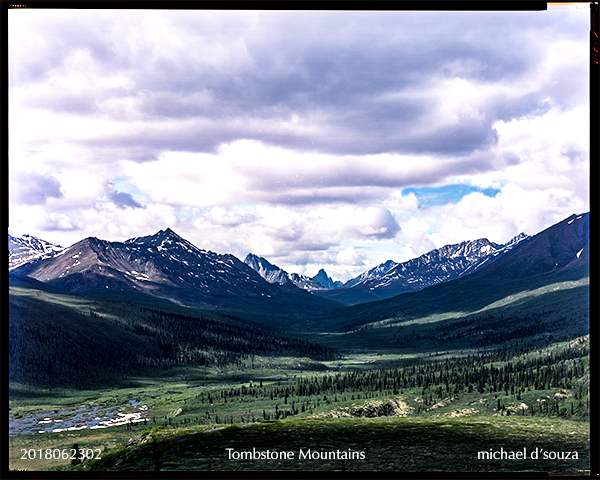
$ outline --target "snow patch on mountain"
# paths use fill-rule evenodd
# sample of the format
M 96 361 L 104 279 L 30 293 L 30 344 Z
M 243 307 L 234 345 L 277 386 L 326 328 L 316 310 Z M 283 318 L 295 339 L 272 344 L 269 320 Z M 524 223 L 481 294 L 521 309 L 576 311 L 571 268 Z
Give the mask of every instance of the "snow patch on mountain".
M 27 234 L 20 237 L 8 234 L 9 265 L 9 270 L 16 268 L 37 258 L 48 258 L 64 252 L 66 250 L 64 247 L 57 245 Z
M 494 243 L 484 238 L 441 247 L 411 260 L 396 264 L 391 261 L 386 262 L 357 277 L 360 281 L 352 284 L 352 280 L 343 286 L 350 284 L 352 288 L 367 287 L 370 291 L 403 285 L 410 286 L 411 289 L 418 288 L 423 288 L 466 275 L 476 271 L 484 265 L 502 256 L 522 241 L 527 240 L 528 236 L 522 233 L 503 245 Z

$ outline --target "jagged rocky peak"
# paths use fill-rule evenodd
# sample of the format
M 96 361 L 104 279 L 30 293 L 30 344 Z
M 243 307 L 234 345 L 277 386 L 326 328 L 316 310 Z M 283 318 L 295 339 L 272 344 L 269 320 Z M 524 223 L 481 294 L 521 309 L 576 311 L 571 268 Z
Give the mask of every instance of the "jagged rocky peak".
M 175 231 L 169 227 L 164 230 L 161 230 L 155 234 L 155 237 L 166 238 L 174 238 L 181 239 L 182 237 L 178 235 Z
M 458 257 L 473 258 L 480 258 L 491 254 L 503 246 L 491 242 L 486 238 L 482 238 L 480 239 L 466 241 L 456 244 L 446 245 L 425 255 L 433 255 L 437 254 L 442 258 L 454 258 Z
M 160 241 L 168 239 L 184 240 L 179 235 L 170 228 L 163 230 L 159 230 L 156 234 L 140 237 L 135 237 L 125 241 L 134 243 Z
M 300 288 L 310 291 L 321 290 L 327 289 L 316 281 L 304 275 L 293 273 L 289 274 L 290 281 Z
M 263 260 L 266 262 L 266 260 L 252 253 L 248 253 L 243 262 L 249 265 L 259 265 L 263 262 L 260 261 Z
M 309 291 L 322 290 L 332 288 L 337 288 L 337 286 L 327 275 L 323 270 L 321 277 L 326 284 L 328 279 L 331 284 L 336 286 L 327 287 L 314 278 L 310 278 L 304 275 L 293 273 L 288 273 L 279 267 L 272 264 L 265 259 L 256 255 L 249 253 L 245 258 L 244 262 L 258 273 L 266 280 L 271 283 L 277 283 L 282 284 L 290 282 L 298 287 Z M 338 282 L 339 286 L 342 283 Z
M 187 251 L 193 251 L 197 253 L 202 253 L 206 255 L 207 251 L 199 248 L 189 241 L 179 235 L 170 228 L 163 229 L 152 235 L 140 237 L 135 237 L 122 242 L 133 247 L 134 246 L 140 247 L 140 246 L 156 248 L 159 252 L 168 251 L 170 252 L 177 248 Z
M 524 233 L 520 233 L 509 241 L 503 246 L 514 246 L 520 242 L 527 239 L 531 238 L 530 236 Z
M 273 265 L 265 259 L 256 255 L 250 253 L 244 258 L 244 263 L 250 266 L 258 272 L 265 271 L 280 270 L 279 268 Z
M 312 277 L 312 280 L 316 282 L 324 288 L 329 289 L 339 288 L 343 284 L 340 282 L 334 282 L 327 274 L 324 269 L 320 269 L 316 275 Z
M 256 255 L 250 253 L 245 257 L 244 263 L 251 267 L 254 270 L 262 277 L 270 283 L 277 283 L 282 284 L 290 281 L 289 275 L 277 266 L 273 265 L 265 259 Z

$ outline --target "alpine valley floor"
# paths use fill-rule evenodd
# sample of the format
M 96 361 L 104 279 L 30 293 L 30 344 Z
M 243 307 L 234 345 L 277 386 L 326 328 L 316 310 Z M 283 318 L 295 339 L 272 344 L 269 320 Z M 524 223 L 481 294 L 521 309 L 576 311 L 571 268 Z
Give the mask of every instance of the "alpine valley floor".
M 130 377 L 120 387 L 78 391 L 55 389 L 20 390 L 11 404 L 10 418 L 36 418 L 41 422 L 53 421 L 60 427 L 76 407 L 87 406 L 90 420 L 98 409 L 112 407 L 123 414 L 139 412 L 142 420 L 102 429 L 80 429 L 10 436 L 10 469 L 78 471 L 165 471 L 178 470 L 215 471 L 291 470 L 429 472 L 547 472 L 553 474 L 586 474 L 590 466 L 589 381 L 589 340 L 587 336 L 513 354 L 414 359 L 396 358 L 399 367 L 390 367 L 391 355 L 385 355 L 384 368 L 375 368 L 380 359 L 371 352 L 351 353 L 339 361 L 330 363 L 327 371 L 309 371 L 312 364 L 297 358 L 281 358 L 278 366 L 265 358 L 257 358 L 253 366 L 220 372 L 193 368 L 174 369 L 152 378 Z M 70 452 L 75 443 L 95 459 L 73 466 L 70 458 L 54 458 Z M 294 459 L 248 459 L 242 452 L 294 452 Z M 470 375 L 479 379 L 493 370 L 503 374 L 486 382 L 460 383 Z M 453 382 L 444 386 L 445 374 L 453 374 Z M 314 454 L 326 451 L 326 460 Z

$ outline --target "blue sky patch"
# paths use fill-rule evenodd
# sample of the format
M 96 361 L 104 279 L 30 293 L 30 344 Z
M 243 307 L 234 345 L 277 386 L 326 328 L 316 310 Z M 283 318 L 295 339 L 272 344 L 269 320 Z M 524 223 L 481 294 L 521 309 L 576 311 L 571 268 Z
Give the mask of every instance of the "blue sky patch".
M 405 196 L 412 192 L 416 195 L 419 201 L 419 205 L 426 208 L 428 207 L 437 206 L 449 203 L 458 203 L 464 196 L 475 192 L 479 192 L 489 197 L 493 198 L 498 194 L 500 190 L 494 188 L 480 189 L 476 187 L 464 184 L 450 184 L 450 185 L 431 187 L 406 188 L 402 190 L 402 196 Z

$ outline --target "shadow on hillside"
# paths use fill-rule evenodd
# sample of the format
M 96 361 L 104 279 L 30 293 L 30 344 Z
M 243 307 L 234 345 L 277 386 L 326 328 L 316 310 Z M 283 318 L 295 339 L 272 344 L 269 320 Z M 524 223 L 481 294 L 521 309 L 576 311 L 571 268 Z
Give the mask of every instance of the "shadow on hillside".
M 473 313 L 509 296 L 537 289 L 555 283 L 580 280 L 589 276 L 589 267 L 580 267 L 555 274 L 549 274 L 523 279 L 495 279 L 467 277 L 436 285 L 417 292 L 400 295 L 387 300 L 362 304 L 342 309 L 332 315 L 315 318 L 314 323 L 329 331 L 342 331 L 346 328 L 355 328 L 362 325 L 395 317 L 410 320 L 428 317 L 432 315 L 456 312 Z

